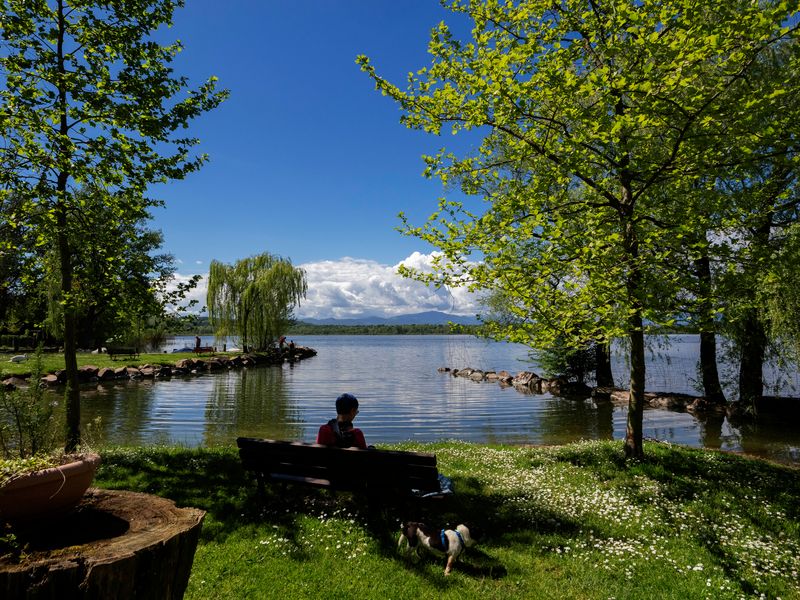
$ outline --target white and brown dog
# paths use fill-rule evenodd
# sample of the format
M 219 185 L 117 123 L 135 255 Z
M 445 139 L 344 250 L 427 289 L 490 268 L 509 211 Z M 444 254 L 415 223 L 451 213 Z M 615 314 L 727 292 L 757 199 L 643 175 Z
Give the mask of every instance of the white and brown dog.
M 423 523 L 417 522 L 408 522 L 401 525 L 401 532 L 398 542 L 398 549 L 409 558 L 413 555 L 419 556 L 419 548 L 423 547 L 435 556 L 448 557 L 444 574 L 449 575 L 455 562 L 467 547 L 472 547 L 475 543 L 471 535 L 469 527 L 463 524 L 458 525 L 455 529 L 440 529 L 432 528 Z

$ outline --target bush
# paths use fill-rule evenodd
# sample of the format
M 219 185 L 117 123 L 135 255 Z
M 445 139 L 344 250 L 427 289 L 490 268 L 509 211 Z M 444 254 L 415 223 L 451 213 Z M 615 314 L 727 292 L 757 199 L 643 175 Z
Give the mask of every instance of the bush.
M 41 352 L 37 351 L 29 388 L 10 391 L 0 388 L 0 453 L 4 459 L 32 457 L 50 451 L 54 448 L 56 439 L 55 432 L 54 406 L 46 398 L 43 390 L 39 383 L 42 370 Z

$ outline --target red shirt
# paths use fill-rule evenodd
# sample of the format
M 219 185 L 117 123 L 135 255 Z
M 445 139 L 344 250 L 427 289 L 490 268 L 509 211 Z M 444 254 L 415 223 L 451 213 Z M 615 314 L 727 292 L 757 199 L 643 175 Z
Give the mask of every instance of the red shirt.
M 316 443 L 321 445 L 332 446 L 337 446 L 337 437 L 330 425 L 325 424 L 320 427 L 317 437 Z M 367 449 L 367 446 L 363 432 L 357 428 L 351 428 L 348 433 L 352 435 L 353 443 L 350 447 L 355 447 L 363 449 Z

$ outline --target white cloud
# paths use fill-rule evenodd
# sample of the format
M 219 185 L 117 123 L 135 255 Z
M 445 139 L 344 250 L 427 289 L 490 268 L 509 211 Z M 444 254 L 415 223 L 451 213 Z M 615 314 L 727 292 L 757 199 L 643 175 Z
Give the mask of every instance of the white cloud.
M 423 254 L 416 252 L 397 264 L 390 266 L 372 260 L 347 257 L 336 260 L 329 260 L 296 265 L 306 270 L 308 285 L 307 297 L 295 311 L 297 318 L 352 318 L 366 316 L 388 317 L 434 310 L 461 315 L 473 315 L 480 311 L 476 297 L 464 288 L 446 289 L 436 289 L 398 275 L 397 270 L 401 263 L 422 271 L 430 271 L 433 254 Z M 207 287 L 207 273 L 189 296 L 199 300 L 198 307 L 204 306 Z M 187 281 L 190 275 L 176 275 L 180 280 Z
M 463 315 L 474 315 L 478 310 L 475 296 L 463 289 L 436 289 L 398 275 L 397 270 L 400 264 L 429 271 L 433 255 L 424 255 L 416 252 L 396 265 L 390 266 L 370 260 L 346 257 L 333 261 L 323 261 L 298 265 L 307 271 L 308 295 L 296 312 L 298 317 L 325 318 L 343 318 L 367 316 L 377 316 L 388 317 L 434 310 Z
M 197 304 L 189 311 L 196 313 L 200 311 L 206 305 L 207 283 L 207 274 L 202 274 L 202 277 L 195 288 L 191 290 L 181 304 L 185 305 L 192 300 L 197 300 Z M 176 273 L 172 281 L 168 286 L 169 290 L 174 290 L 178 283 L 188 283 L 193 275 Z

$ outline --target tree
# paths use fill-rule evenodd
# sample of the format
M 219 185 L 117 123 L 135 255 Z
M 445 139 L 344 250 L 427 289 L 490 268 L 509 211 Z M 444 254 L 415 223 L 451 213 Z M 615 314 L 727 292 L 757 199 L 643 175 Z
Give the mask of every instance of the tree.
M 726 292 L 726 308 L 721 325 L 734 346 L 739 359 L 739 399 L 750 403 L 763 394 L 763 367 L 770 345 L 774 348 L 780 345 L 780 340 L 796 346 L 797 339 L 791 329 L 784 326 L 787 313 L 794 320 L 796 313 L 797 282 L 800 275 L 800 264 L 796 260 L 796 235 L 800 205 L 797 165 L 782 155 L 757 168 L 749 169 L 725 180 L 729 202 L 741 207 L 742 218 L 730 226 L 729 234 L 736 243 L 729 251 L 719 275 L 720 285 Z
M 19 196 L 11 194 L 4 197 L 0 196 L 0 330 L 6 330 L 13 333 L 27 329 L 44 320 L 46 305 L 40 283 L 43 278 L 40 262 L 41 249 L 34 248 L 28 229 L 13 225 L 15 215 L 22 205 Z
M 180 43 L 161 45 L 152 35 L 160 28 L 171 24 L 174 9 L 183 4 L 180 0 L 134 0 L 109 2 L 96 0 L 0 0 L 0 25 L 3 44 L 0 67 L 4 82 L 0 95 L 0 126 L 4 136 L 2 186 L 23 197 L 26 205 L 18 220 L 36 222 L 37 238 L 57 250 L 66 373 L 67 451 L 74 449 L 80 441 L 80 397 L 78 388 L 76 353 L 76 296 L 73 283 L 75 253 L 70 235 L 71 224 L 83 207 L 76 190 L 85 185 L 104 190 L 105 214 L 113 223 L 129 212 L 138 213 L 161 202 L 146 196 L 149 184 L 182 178 L 202 165 L 206 158 L 190 154 L 197 139 L 175 136 L 194 118 L 220 104 L 226 93 L 216 91 L 214 77 L 195 90 L 187 90 L 188 80 L 174 75 L 170 64 L 181 48 Z
M 523 343 L 533 348 L 536 361 L 547 377 L 566 377 L 568 380 L 583 384 L 591 371 L 595 383 L 599 387 L 614 387 L 609 344 L 587 340 L 580 348 L 574 343 L 565 343 L 561 337 L 556 338 L 551 345 L 543 347 L 535 342 L 537 322 L 525 308 L 515 304 L 519 294 L 508 294 L 498 288 L 481 300 L 484 310 L 480 316 L 483 326 L 480 331 L 492 338 L 508 338 L 511 331 L 517 343 Z
M 471 40 L 462 43 L 444 22 L 434 29 L 429 47 L 433 65 L 411 74 L 405 92 L 378 75 L 366 56 L 357 59 L 381 92 L 400 103 L 404 125 L 439 135 L 446 125 L 454 134 L 472 130 L 485 134 L 478 150 L 460 156 L 444 151 L 426 158 L 426 175 L 439 177 L 446 185 L 457 181 L 468 196 L 482 196 L 487 204 L 476 209 L 462 201 L 444 200 L 422 228 L 405 223 L 406 231 L 442 249 L 435 274 L 411 273 L 426 281 L 490 290 L 499 285 L 516 296 L 518 310 L 528 312 L 537 323 L 535 334 L 544 348 L 560 337 L 577 348 L 589 338 L 602 343 L 620 335 L 629 338 L 631 376 L 625 456 L 641 457 L 645 375 L 644 325 L 674 323 L 674 303 L 683 275 L 673 259 L 689 234 L 698 230 L 697 215 L 688 211 L 679 222 L 662 222 L 661 214 L 678 214 L 682 199 L 666 193 L 723 171 L 733 146 L 752 163 L 762 159 L 763 135 L 769 136 L 775 149 L 795 126 L 783 116 L 792 114 L 798 79 L 788 70 L 776 78 L 751 80 L 747 77 L 759 56 L 797 34 L 796 6 L 789 2 L 744 3 L 715 0 L 701 4 L 680 0 L 653 2 L 570 0 L 555 4 L 545 0 L 464 2 L 456 0 L 444 4 L 472 20 Z M 772 116 L 774 128 L 753 131 L 766 114 Z
M 167 306 L 178 306 L 189 290 L 196 287 L 199 275 L 170 289 L 175 273 L 174 260 L 171 255 L 158 252 L 163 240 L 161 233 L 147 228 L 146 223 L 151 217 L 147 211 L 123 213 L 117 220 L 109 220 L 104 209 L 107 203 L 105 190 L 84 188 L 75 193 L 83 208 L 69 224 L 69 233 L 73 255 L 73 287 L 78 335 L 77 342 L 80 347 L 101 348 L 111 338 L 118 338 L 118 345 L 142 345 L 138 338 L 149 325 L 158 323 L 157 329 L 168 326 Z M 51 302 L 49 327 L 60 334 L 63 320 L 59 302 Z M 54 298 L 58 296 L 58 282 L 53 280 Z M 52 252 L 46 259 L 53 260 Z M 57 280 L 57 271 L 51 279 Z
M 293 308 L 306 295 L 307 287 L 305 272 L 301 269 L 293 267 L 289 260 L 266 253 L 240 260 L 232 265 L 225 264 L 215 260 L 211 262 L 208 282 L 207 303 L 209 318 L 217 336 L 238 335 L 244 350 L 264 351 L 274 344 L 280 335 L 284 334 L 292 322 Z

